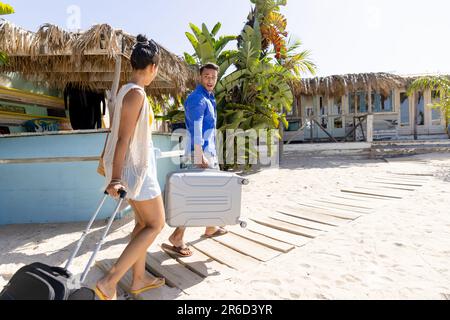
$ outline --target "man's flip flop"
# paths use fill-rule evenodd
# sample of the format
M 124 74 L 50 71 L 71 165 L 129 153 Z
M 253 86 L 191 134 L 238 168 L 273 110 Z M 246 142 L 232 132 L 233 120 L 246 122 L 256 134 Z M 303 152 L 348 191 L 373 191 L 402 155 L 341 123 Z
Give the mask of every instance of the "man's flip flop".
M 201 236 L 201 238 L 205 238 L 206 239 L 219 237 L 224 235 L 228 234 L 228 231 L 222 228 L 219 228 L 215 233 L 211 235 L 207 235 L 205 234 Z
M 130 293 L 133 295 L 138 295 L 151 290 L 160 288 L 161 287 L 165 285 L 165 279 L 163 278 L 157 278 L 157 281 L 154 283 L 148 286 L 138 290 L 130 290 Z
M 173 246 L 166 244 L 162 244 L 162 249 L 179 257 L 184 258 L 191 257 L 193 254 L 189 247 L 179 247 Z

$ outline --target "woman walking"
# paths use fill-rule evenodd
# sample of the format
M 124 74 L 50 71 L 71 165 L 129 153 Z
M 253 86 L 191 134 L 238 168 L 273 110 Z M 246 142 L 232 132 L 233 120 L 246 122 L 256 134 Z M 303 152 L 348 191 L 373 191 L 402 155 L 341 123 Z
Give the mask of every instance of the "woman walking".
M 97 282 L 95 291 L 100 300 L 117 300 L 117 285 L 128 270 L 133 269 L 133 281 L 130 292 L 135 295 L 165 285 L 165 280 L 161 278 L 154 278 L 147 275 L 145 268 L 147 251 L 165 226 L 165 213 L 159 184 L 157 178 L 156 163 L 150 126 L 154 119 L 154 115 L 143 88 L 149 85 L 157 77 L 160 54 L 157 44 L 152 40 L 148 41 L 145 36 L 139 35 L 131 56 L 131 62 L 133 70 L 131 82 L 123 86 L 119 91 L 116 99 L 111 132 L 105 149 L 104 160 L 105 174 L 109 184 L 106 189 L 109 195 L 115 198 L 119 198 L 119 191 L 124 189 L 127 193 L 127 199 L 135 213 L 136 225 L 131 237 L 131 241 L 117 262 L 104 278 Z

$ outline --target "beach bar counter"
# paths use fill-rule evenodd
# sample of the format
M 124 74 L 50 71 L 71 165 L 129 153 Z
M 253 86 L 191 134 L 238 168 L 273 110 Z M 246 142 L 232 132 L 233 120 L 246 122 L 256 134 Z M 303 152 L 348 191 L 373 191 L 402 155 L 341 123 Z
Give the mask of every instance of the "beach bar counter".
M 96 171 L 105 142 L 107 130 L 93 131 L 79 131 L 13 134 L 0 136 L 0 225 L 30 223 L 58 223 L 87 221 L 91 218 L 103 195 L 105 184 L 105 178 L 99 175 Z M 154 146 L 162 151 L 158 163 L 158 178 L 163 189 L 167 174 L 179 169 L 179 152 L 173 149 L 177 147 L 177 141 L 171 141 L 170 134 L 153 134 Z M 109 199 L 99 215 L 99 219 L 106 219 L 111 215 L 116 203 L 114 199 Z M 119 217 L 129 212 L 129 208 L 124 208 Z

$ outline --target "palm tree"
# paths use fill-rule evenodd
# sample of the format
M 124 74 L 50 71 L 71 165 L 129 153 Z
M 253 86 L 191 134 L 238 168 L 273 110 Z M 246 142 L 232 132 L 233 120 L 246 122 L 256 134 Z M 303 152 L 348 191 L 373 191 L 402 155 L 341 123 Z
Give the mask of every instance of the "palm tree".
M 10 5 L 0 2 L 0 16 L 2 15 L 6 15 L 14 13 L 14 10 Z M 4 64 L 8 61 L 8 58 L 5 52 L 0 52 L 0 66 Z
M 450 76 L 427 76 L 416 79 L 409 87 L 408 90 L 408 95 L 411 95 L 414 91 L 432 90 L 436 91 L 439 97 L 439 100 L 431 105 L 434 108 L 438 108 L 442 110 L 445 115 L 446 119 L 446 124 L 447 132 L 450 136 L 450 127 L 449 123 L 450 119 Z

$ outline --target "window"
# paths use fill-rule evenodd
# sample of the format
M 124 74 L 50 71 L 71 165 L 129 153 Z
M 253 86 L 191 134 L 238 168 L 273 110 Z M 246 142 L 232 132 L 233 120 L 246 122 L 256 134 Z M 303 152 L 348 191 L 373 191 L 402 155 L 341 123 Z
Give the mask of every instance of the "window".
M 337 129 L 341 129 L 343 128 L 343 124 L 342 117 L 338 117 L 340 118 L 335 118 L 334 121 L 334 128 Z
M 377 113 L 380 112 L 392 112 L 393 110 L 393 97 L 392 99 L 393 93 L 391 92 L 390 96 L 386 96 L 382 94 L 377 92 L 373 92 L 371 96 L 372 98 L 372 108 L 373 112 Z
M 335 115 L 342 115 L 342 97 L 335 97 L 333 101 L 332 114 Z
M 431 109 L 432 121 L 432 125 L 441 125 L 441 123 L 442 113 L 440 108 L 432 107 Z M 431 100 L 432 104 L 439 103 L 440 101 L 440 94 L 438 91 L 434 90 L 431 93 Z
M 349 96 L 349 109 L 350 113 L 355 113 L 355 109 L 357 113 L 367 113 L 368 111 L 368 96 L 366 92 L 358 92 L 356 93 L 351 93 Z
M 358 92 L 357 95 L 357 112 L 360 113 L 366 113 L 368 110 L 368 96 L 366 92 Z
M 425 123 L 425 105 L 424 96 L 422 92 L 417 92 L 416 95 L 416 124 L 419 125 L 424 125 Z
M 355 113 L 355 94 L 351 93 L 349 95 L 349 113 L 351 114 Z
M 404 93 L 400 93 L 400 114 L 401 126 L 409 126 L 410 124 L 409 102 L 409 98 L 406 93 L 402 92 Z

